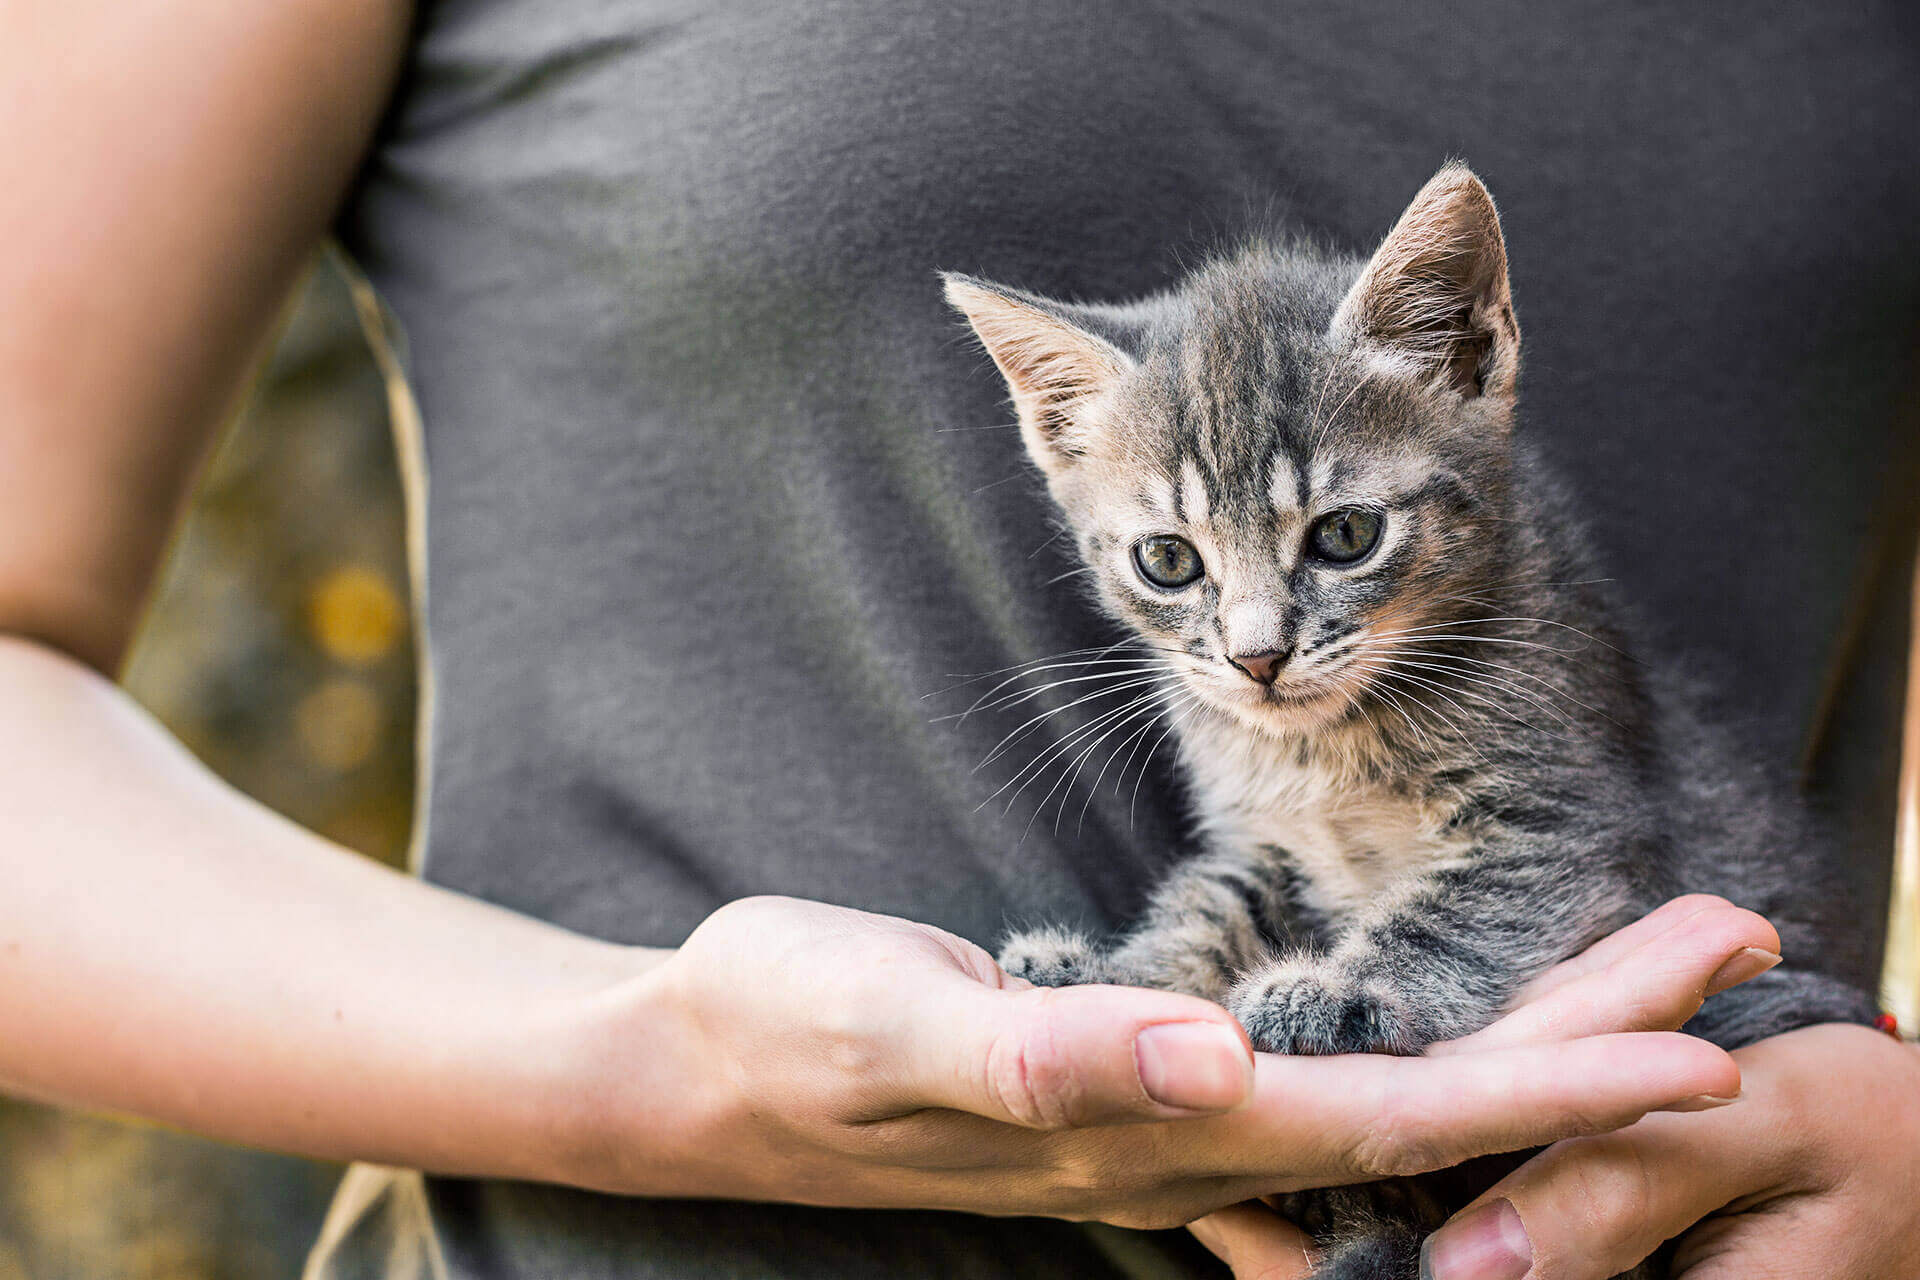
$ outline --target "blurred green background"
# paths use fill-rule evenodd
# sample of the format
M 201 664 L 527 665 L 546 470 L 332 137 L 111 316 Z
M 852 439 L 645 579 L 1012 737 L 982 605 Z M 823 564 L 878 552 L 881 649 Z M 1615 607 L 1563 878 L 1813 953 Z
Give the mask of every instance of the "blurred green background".
M 235 785 L 317 831 L 384 862 L 404 862 L 413 793 L 414 666 L 408 607 L 403 507 L 382 379 L 371 361 L 346 282 L 329 256 L 321 258 L 303 288 L 248 403 L 211 459 L 175 545 L 126 674 L 127 687 L 207 763 Z M 145 1126 L 0 1099 L 0 1280 L 268 1280 L 296 1276 L 340 1171 L 335 1167 L 229 1148 Z

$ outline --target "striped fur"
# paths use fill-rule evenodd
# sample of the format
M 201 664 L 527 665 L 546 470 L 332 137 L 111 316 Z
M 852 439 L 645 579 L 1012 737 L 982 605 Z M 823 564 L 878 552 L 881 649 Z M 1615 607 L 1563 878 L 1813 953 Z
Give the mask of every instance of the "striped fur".
M 1628 611 L 1591 569 L 1569 499 L 1515 432 L 1520 350 L 1498 217 L 1483 185 L 1453 164 L 1426 186 L 1370 260 L 1296 243 L 1258 243 L 1203 267 L 1166 294 L 1124 306 L 1074 306 L 955 276 L 947 288 L 1009 380 L 1029 449 L 1074 534 L 1101 603 L 1141 644 L 1169 654 L 1179 688 L 1193 697 L 1175 732 L 1195 803 L 1196 844 L 1122 938 L 1097 941 L 1052 928 L 1008 939 L 1002 964 L 1036 983 L 1117 982 L 1182 990 L 1226 1003 L 1265 1051 L 1409 1053 L 1487 1025 L 1528 979 L 1681 892 L 1714 892 L 1768 914 L 1782 932 L 1788 964 L 1708 1003 L 1691 1027 L 1728 1047 L 1812 1021 L 1871 1019 L 1852 910 L 1821 872 L 1830 839 L 1696 715 L 1697 695 L 1672 674 L 1630 658 Z M 1343 1277 L 1373 1264 L 1411 1280 L 1410 1246 L 1457 1198 L 1371 1198 L 1348 1191 L 1314 1202 Z M 1351 566 L 1309 555 L 1309 531 L 1326 512 L 1358 508 L 1384 520 L 1377 546 Z M 1143 579 L 1131 551 L 1142 538 L 1167 534 L 1192 543 L 1206 570 L 1192 586 L 1166 591 Z M 1289 653 L 1271 687 L 1248 677 L 1235 655 Z

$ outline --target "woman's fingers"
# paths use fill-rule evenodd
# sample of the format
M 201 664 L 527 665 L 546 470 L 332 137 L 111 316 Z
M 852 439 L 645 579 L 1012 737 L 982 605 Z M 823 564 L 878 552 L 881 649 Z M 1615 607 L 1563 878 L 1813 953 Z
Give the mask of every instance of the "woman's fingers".
M 1730 1056 L 1705 1041 L 1671 1032 L 1589 1037 L 1562 1044 L 1520 1046 L 1438 1058 L 1256 1056 L 1253 1100 L 1236 1114 L 1180 1126 L 1191 1164 L 1212 1173 L 1275 1176 L 1274 1190 L 1426 1172 L 1472 1158 L 1620 1128 L 1655 1110 L 1696 1109 L 1739 1095 L 1740 1071 Z
M 900 1107 L 946 1107 L 1033 1129 L 1058 1129 L 1216 1114 L 1236 1108 L 1250 1096 L 1254 1056 L 1243 1032 L 1226 1010 L 1203 1000 L 1171 993 L 1105 986 L 1010 991 L 982 985 L 957 973 L 924 978 L 889 1029 L 881 1056 L 894 1079 L 888 1094 Z
M 1704 913 L 1742 913 L 1742 909 L 1715 895 L 1693 894 L 1673 899 L 1636 921 L 1597 941 L 1580 954 L 1557 965 L 1525 988 L 1515 1003 L 1521 1006 L 1575 979 L 1602 970 L 1680 925 Z M 1768 925 L 1764 934 L 1752 944 L 1775 952 L 1779 951 L 1778 937 Z
M 1596 945 L 1576 961 L 1584 966 L 1543 991 L 1536 992 L 1496 1023 L 1470 1036 L 1428 1048 L 1429 1055 L 1438 1056 L 1611 1033 L 1677 1029 L 1693 1015 L 1708 996 L 1756 976 L 1780 962 L 1778 935 L 1764 917 L 1716 899 L 1679 899 Z M 1686 911 L 1686 903 L 1705 903 Z
M 1559 1143 L 1523 1166 L 1427 1240 L 1422 1280 L 1607 1280 L 1634 1267 L 1666 1241 L 1752 1188 L 1738 1107 L 1726 1116 L 1651 1116 L 1624 1131 Z
M 1226 1207 L 1189 1224 L 1189 1229 L 1215 1256 L 1228 1265 L 1235 1280 L 1302 1280 L 1310 1274 L 1312 1259 L 1310 1241 L 1304 1233 L 1261 1202 L 1251 1201 Z
M 1556 1144 L 1512 1173 L 1429 1239 L 1425 1274 L 1436 1280 L 1478 1280 L 1525 1275 L 1531 1280 L 1605 1280 L 1626 1270 L 1705 1217 L 1736 1201 L 1750 1207 L 1723 1222 L 1738 1225 L 1731 1240 L 1718 1228 L 1689 1234 L 1679 1269 L 1698 1264 L 1702 1277 L 1761 1274 L 1760 1270 L 1725 1270 L 1721 1263 L 1736 1255 L 1750 1266 L 1764 1259 L 1765 1274 L 1861 1278 L 1910 1272 L 1841 1265 L 1850 1249 L 1865 1258 L 1889 1252 L 1876 1227 L 1912 1220 L 1912 1186 L 1892 1186 L 1878 1172 L 1857 1187 L 1854 1217 L 1843 1239 L 1821 1239 L 1795 1211 L 1769 1218 L 1761 1212 L 1770 1196 L 1805 1208 L 1850 1182 L 1843 1172 L 1862 1150 L 1897 1182 L 1920 1122 L 1902 1094 L 1915 1073 L 1911 1050 L 1860 1027 L 1820 1026 L 1761 1041 L 1736 1054 L 1747 1075 L 1747 1097 L 1737 1106 L 1698 1115 L 1654 1115 L 1618 1132 Z M 1826 1264 L 1795 1250 L 1809 1238 L 1818 1242 Z
M 712 962 L 699 970 L 702 990 L 692 1002 L 706 1019 L 733 1030 L 758 1027 L 766 1042 L 751 1056 L 775 1080 L 810 1071 L 837 1123 L 884 1121 L 931 1108 L 957 1111 L 1034 1131 L 1219 1114 L 1244 1102 L 1251 1088 L 1252 1050 L 1237 1022 L 1216 1003 L 1162 991 L 1104 986 L 1045 989 L 1011 981 L 982 949 L 942 930 L 889 917 L 780 897 L 738 900 L 710 916 L 681 949 L 681 956 L 713 953 L 718 964 L 737 966 L 732 979 L 715 981 Z

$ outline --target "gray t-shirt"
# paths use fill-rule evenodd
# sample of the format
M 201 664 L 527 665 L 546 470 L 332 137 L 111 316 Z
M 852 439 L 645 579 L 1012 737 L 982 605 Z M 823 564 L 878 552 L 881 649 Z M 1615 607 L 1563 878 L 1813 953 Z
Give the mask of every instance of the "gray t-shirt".
M 1160 754 L 1135 801 L 1109 782 L 1085 813 L 983 802 L 1077 718 L 975 772 L 1016 718 L 946 720 L 954 678 L 1114 638 L 1061 574 L 1071 566 L 991 372 L 940 301 L 934 270 L 961 269 L 1060 296 L 1122 298 L 1165 284 L 1192 255 L 1261 225 L 1297 228 L 1365 248 L 1446 156 L 1468 158 L 1502 200 L 1526 342 L 1524 422 L 1584 492 L 1603 559 L 1677 652 L 1718 680 L 1758 753 L 1789 766 L 1809 729 L 1856 597 L 1866 618 L 1893 619 L 1888 556 L 1909 449 L 1920 253 L 1920 64 L 1902 6 L 1713 6 L 1130 3 L 823 0 L 781 5 L 655 0 L 445 0 L 424 4 L 409 72 L 341 229 L 403 325 L 427 435 L 430 654 L 436 691 L 424 874 L 436 882 L 608 939 L 672 946 L 715 906 L 749 893 L 789 893 L 927 920 L 989 945 L 1011 917 L 1122 921 L 1179 844 L 1178 795 Z M 1183 1240 L 948 1215 L 619 1200 L 552 1188 L 431 1180 L 432 1228 L 456 1277 L 1101 1276 L 1139 1268 L 1138 1247 L 1164 1251 L 1173 1275 L 1200 1265 Z M 1842 683 L 1820 777 L 1856 821 L 1862 885 L 1882 903 L 1895 697 L 1864 676 Z M 1870 674 L 1898 647 L 1898 621 L 1864 626 L 1851 669 Z

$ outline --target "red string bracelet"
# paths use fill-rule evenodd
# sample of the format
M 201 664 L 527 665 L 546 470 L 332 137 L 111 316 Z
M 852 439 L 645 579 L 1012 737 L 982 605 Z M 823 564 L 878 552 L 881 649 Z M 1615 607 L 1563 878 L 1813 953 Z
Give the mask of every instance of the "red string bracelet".
M 1883 1012 L 1876 1017 L 1873 1024 L 1875 1028 L 1896 1039 L 1900 1039 L 1896 1015 L 1889 1012 Z

